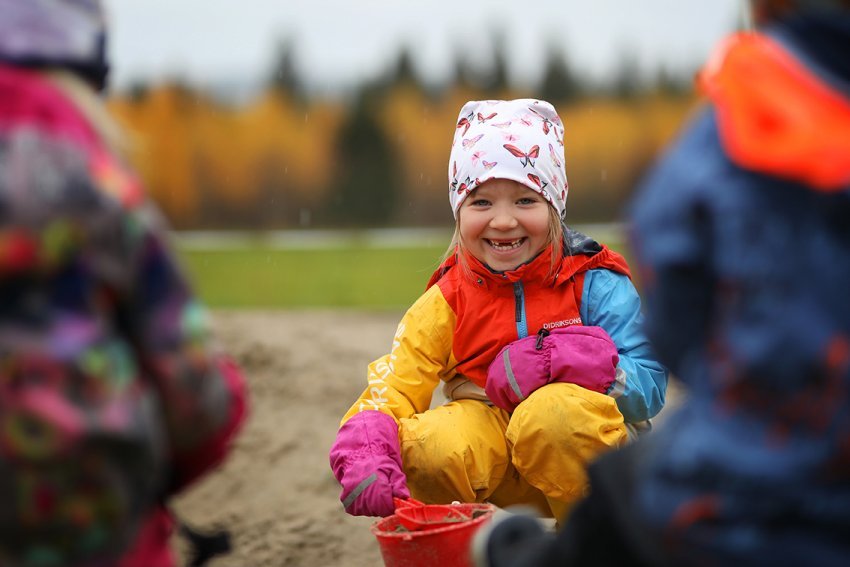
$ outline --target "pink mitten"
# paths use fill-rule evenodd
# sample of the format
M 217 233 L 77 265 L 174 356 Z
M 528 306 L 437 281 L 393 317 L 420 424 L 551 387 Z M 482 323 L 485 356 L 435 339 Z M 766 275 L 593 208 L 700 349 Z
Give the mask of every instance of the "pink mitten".
M 490 400 L 500 408 L 512 412 L 518 404 L 543 385 L 554 382 L 572 383 L 593 391 L 605 394 L 614 382 L 619 355 L 616 346 L 603 328 L 594 326 L 572 326 L 554 329 L 550 332 L 544 330 L 536 335 L 517 340 L 505 346 L 490 365 L 485 390 Z
M 346 511 L 351 515 L 372 516 L 388 516 L 394 513 L 393 497 L 410 498 L 402 468 L 397 425 L 393 418 L 381 412 L 370 410 L 356 414 L 343 424 L 330 451 L 330 464 L 335 476 L 342 486 L 340 499 Z

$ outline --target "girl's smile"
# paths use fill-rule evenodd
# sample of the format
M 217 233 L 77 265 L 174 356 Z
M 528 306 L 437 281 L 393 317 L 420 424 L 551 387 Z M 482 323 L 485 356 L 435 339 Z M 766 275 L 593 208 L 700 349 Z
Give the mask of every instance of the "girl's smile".
M 548 243 L 550 214 L 549 205 L 540 194 L 513 180 L 501 179 L 491 179 L 481 185 L 465 199 L 460 209 L 458 218 L 460 235 L 464 246 L 472 255 L 495 271 L 509 271 L 532 259 L 539 254 Z

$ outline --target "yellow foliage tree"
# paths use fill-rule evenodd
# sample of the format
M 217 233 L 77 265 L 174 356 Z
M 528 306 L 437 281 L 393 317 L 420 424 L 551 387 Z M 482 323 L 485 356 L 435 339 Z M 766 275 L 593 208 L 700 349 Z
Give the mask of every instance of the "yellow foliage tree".
M 340 104 L 321 100 L 295 101 L 278 89 L 268 89 L 244 107 L 227 106 L 173 84 L 156 87 L 140 98 L 118 97 L 111 100 L 111 108 L 131 133 L 134 144 L 133 161 L 153 196 L 178 228 L 219 225 L 250 227 L 281 227 L 309 223 L 312 211 L 326 207 L 339 180 L 334 178 L 334 164 L 339 163 L 337 140 L 347 112 Z M 694 106 L 694 99 L 649 95 L 633 101 L 606 98 L 584 99 L 568 105 L 553 101 L 564 121 L 566 162 L 571 191 L 569 220 L 612 218 L 651 159 L 665 145 Z M 446 201 L 448 157 L 459 110 L 467 100 L 485 98 L 484 94 L 463 86 L 447 90 L 439 98 L 429 97 L 409 81 L 385 92 L 380 107 L 379 123 L 400 161 L 404 190 L 393 222 L 404 224 L 442 224 L 450 222 Z M 518 92 L 503 92 L 501 98 L 529 96 Z

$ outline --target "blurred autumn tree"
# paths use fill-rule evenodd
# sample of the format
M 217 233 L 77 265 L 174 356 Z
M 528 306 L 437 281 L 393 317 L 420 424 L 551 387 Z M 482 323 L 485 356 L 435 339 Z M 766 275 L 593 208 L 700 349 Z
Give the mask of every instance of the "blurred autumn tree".
M 446 225 L 452 222 L 446 198 L 447 160 L 459 108 L 469 99 L 532 97 L 546 98 L 557 107 L 565 124 L 566 167 L 570 185 L 569 222 L 613 220 L 653 157 L 668 142 L 697 101 L 685 79 L 661 68 L 651 80 L 643 79 L 631 55 L 624 53 L 617 74 L 606 84 L 594 84 L 573 69 L 566 54 L 551 43 L 540 56 L 546 58 L 539 84 L 532 90 L 511 85 L 504 34 L 491 33 L 492 56 L 483 68 L 476 68 L 459 47 L 454 62 L 455 76 L 444 86 L 427 85 L 418 75 L 411 49 L 402 49 L 384 75 L 361 84 L 344 99 L 309 95 L 299 72 L 294 42 L 284 38 L 279 42 L 265 86 L 247 101 L 227 102 L 174 80 L 155 85 L 138 85 L 110 99 L 112 109 L 136 140 L 132 158 L 151 193 L 177 228 L 233 228 L 258 229 L 341 226 Z
M 273 64 L 270 77 L 268 81 L 268 88 L 281 94 L 292 97 L 297 98 L 302 95 L 302 83 L 296 65 L 296 52 L 293 38 L 283 38 L 278 40 Z
M 565 103 L 572 103 L 583 96 L 586 81 L 573 70 L 568 61 L 566 54 L 560 49 L 555 46 L 554 41 L 547 44 L 546 63 L 542 79 L 538 91 L 541 98 L 548 101 L 561 101 Z
M 337 135 L 335 175 L 335 181 L 329 206 L 331 217 L 335 224 L 362 226 L 384 226 L 390 223 L 400 191 L 399 174 L 400 165 L 389 137 L 379 122 L 383 96 L 379 93 L 364 92 L 359 96 L 343 122 Z

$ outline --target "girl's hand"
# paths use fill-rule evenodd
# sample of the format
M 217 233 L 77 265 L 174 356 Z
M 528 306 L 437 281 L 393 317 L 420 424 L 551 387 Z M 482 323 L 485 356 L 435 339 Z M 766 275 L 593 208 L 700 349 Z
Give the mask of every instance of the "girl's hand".
M 393 418 L 381 412 L 369 410 L 356 414 L 343 424 L 330 451 L 330 463 L 335 476 L 342 486 L 340 498 L 347 513 L 357 516 L 388 516 L 393 514 L 395 508 L 394 497 L 407 499 L 410 495 L 406 485 L 406 477 L 402 470 L 398 426 Z
M 571 383 L 603 394 L 607 394 L 615 380 L 619 357 L 617 349 L 610 337 L 601 327 L 576 325 L 547 331 L 515 341 L 503 348 L 489 367 L 485 390 L 490 400 L 499 407 L 510 412 L 533 392 L 544 385 L 555 382 Z

